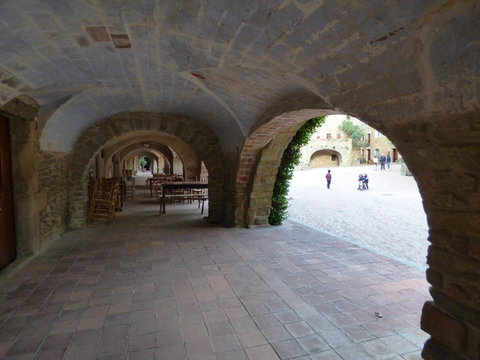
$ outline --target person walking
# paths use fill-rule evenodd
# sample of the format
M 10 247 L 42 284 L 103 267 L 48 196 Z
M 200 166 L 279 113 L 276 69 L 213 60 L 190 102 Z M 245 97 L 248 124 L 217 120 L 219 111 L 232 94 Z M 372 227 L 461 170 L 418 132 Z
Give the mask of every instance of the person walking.
M 328 170 L 326 176 L 325 176 L 327 183 L 327 189 L 330 189 L 331 180 L 332 178 L 331 172 L 332 171 Z
M 375 172 L 377 169 L 378 171 L 378 157 L 375 155 L 373 159 L 374 167 Z
M 390 170 L 391 158 L 389 153 L 388 153 L 386 158 L 387 170 Z
M 384 154 L 382 153 L 379 160 L 380 160 L 380 170 L 385 170 L 385 166 L 386 158 Z

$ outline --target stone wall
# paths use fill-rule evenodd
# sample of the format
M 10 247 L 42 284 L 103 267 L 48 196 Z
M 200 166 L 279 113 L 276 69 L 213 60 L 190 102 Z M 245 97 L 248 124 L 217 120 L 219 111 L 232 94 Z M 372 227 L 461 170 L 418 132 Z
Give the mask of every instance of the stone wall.
M 57 239 L 66 229 L 68 205 L 68 158 L 65 153 L 47 152 L 41 152 L 39 155 L 39 195 L 40 235 L 40 240 L 42 248 L 52 241 Z
M 430 291 L 434 301 L 426 303 L 423 310 L 421 327 L 433 337 L 426 343 L 423 355 L 425 359 L 461 359 L 480 360 L 480 225 L 480 124 L 476 114 L 462 116 L 438 117 L 404 125 L 394 125 L 386 132 L 399 145 L 408 166 L 416 178 L 421 192 L 430 228 L 427 279 L 432 286 Z
M 335 154 L 339 157 L 339 166 L 349 166 L 358 164 L 353 155 L 357 153 L 352 151 L 352 139 L 325 139 L 319 138 L 321 139 L 313 139 L 305 146 L 301 150 L 302 156 L 300 161 L 299 168 L 312 167 L 316 167 L 311 165 L 312 156 L 319 151 L 328 150 L 323 153 L 328 154 Z
M 393 150 L 395 147 L 387 137 L 377 131 L 374 130 L 370 132 L 371 135 L 370 146 L 368 147 L 371 151 L 371 161 L 374 157 L 378 148 L 379 157 L 382 154 L 386 154 L 384 155 L 390 154 L 393 163 Z
M 340 157 L 337 153 L 329 151 L 321 151 L 323 150 L 315 152 L 311 159 L 309 164 L 311 168 L 330 167 L 338 167 L 340 162 Z

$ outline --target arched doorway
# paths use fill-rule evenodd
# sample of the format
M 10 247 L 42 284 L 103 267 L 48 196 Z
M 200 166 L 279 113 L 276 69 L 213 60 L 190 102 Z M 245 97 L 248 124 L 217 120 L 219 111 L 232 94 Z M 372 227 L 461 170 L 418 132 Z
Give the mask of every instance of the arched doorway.
M 152 163 L 152 159 L 148 156 L 141 156 L 139 159 L 139 170 L 142 172 L 150 172 L 150 170 Z
M 321 150 L 317 151 L 311 155 L 309 165 L 311 168 L 328 167 L 336 167 L 340 166 L 341 162 L 341 155 L 337 151 L 325 149 L 326 150 Z

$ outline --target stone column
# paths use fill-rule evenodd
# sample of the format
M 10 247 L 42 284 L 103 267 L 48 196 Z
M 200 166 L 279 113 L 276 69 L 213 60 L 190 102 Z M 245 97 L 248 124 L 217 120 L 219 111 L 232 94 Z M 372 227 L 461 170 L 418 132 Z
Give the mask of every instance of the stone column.
M 432 336 L 426 343 L 422 356 L 428 360 L 480 360 L 480 125 L 477 114 L 470 114 L 415 122 L 401 127 L 395 127 L 391 137 L 399 147 L 408 166 L 417 180 L 424 202 L 429 224 L 429 242 L 427 280 L 432 285 L 430 289 L 433 301 L 425 303 L 420 327 Z

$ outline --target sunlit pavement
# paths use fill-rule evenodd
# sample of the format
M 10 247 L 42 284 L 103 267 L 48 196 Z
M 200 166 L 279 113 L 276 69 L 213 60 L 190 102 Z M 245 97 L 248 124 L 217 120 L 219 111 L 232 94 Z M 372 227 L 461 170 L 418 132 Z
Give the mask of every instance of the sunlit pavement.
M 331 188 L 327 190 L 325 175 L 328 168 L 320 168 L 296 172 L 292 181 L 289 195 L 291 199 L 289 211 L 290 219 L 351 241 L 405 263 L 424 268 L 428 244 L 428 229 L 426 217 L 416 183 L 412 176 L 400 176 L 400 165 L 394 164 L 390 171 L 374 171 L 373 166 L 331 168 L 332 174 Z M 369 191 L 357 191 L 358 173 L 369 173 Z

